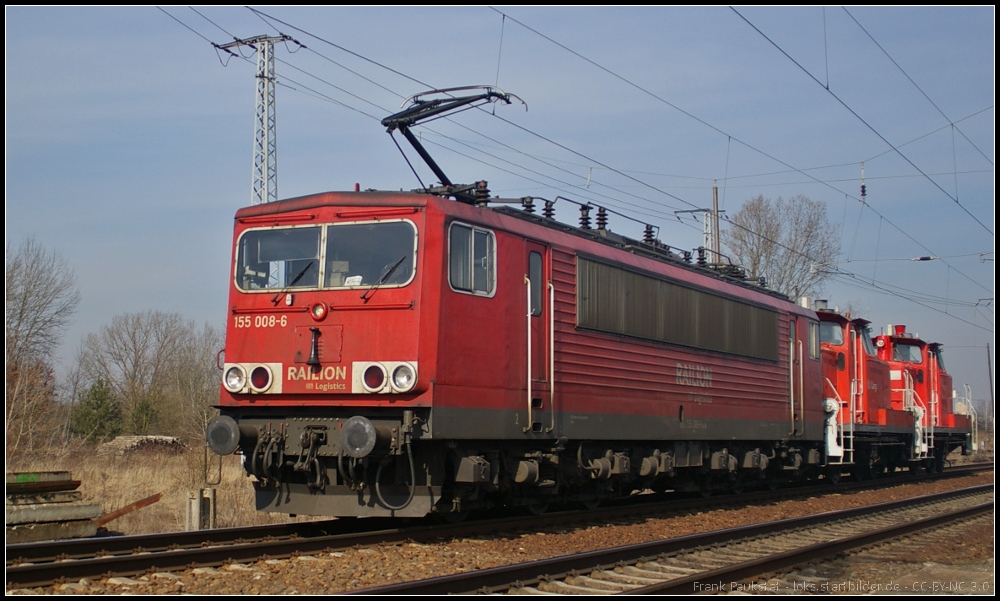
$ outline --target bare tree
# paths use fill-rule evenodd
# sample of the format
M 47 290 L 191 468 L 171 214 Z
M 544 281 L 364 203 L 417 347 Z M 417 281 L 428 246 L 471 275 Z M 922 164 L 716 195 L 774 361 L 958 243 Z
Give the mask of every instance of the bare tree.
M 149 311 L 142 313 L 118 315 L 97 334 L 89 334 L 84 344 L 81 368 L 91 382 L 101 379 L 108 384 L 114 396 L 123 404 L 122 410 L 128 431 L 137 434 L 149 434 L 155 425 L 164 390 L 169 380 L 170 368 L 184 340 L 188 337 L 193 326 L 177 314 Z
M 219 398 L 220 379 L 215 363 L 216 354 L 223 344 L 220 331 L 207 326 L 200 330 L 179 314 L 148 311 L 117 316 L 98 333 L 88 335 L 80 357 L 80 368 L 87 382 L 106 382 L 112 395 L 120 404 L 126 430 L 136 434 L 161 433 L 200 438 L 205 424 Z
M 769 287 L 794 298 L 813 295 L 819 292 L 823 282 L 828 276 L 828 270 L 814 268 L 815 264 L 829 263 L 840 254 L 840 228 L 828 222 L 825 204 L 799 194 L 789 199 L 773 200 L 760 196 L 750 199 L 731 220 L 732 226 L 723 232 L 722 240 L 735 260 L 747 269 L 749 276 L 755 279 L 764 277 Z
M 55 381 L 52 366 L 52 355 L 60 343 L 66 325 L 70 322 L 79 301 L 79 293 L 73 271 L 63 258 L 30 239 L 23 242 L 15 249 L 6 245 L 5 273 L 5 396 L 6 456 L 8 460 L 19 453 L 31 450 L 54 439 L 57 433 L 55 394 Z
M 217 356 L 224 343 L 222 330 L 206 325 L 201 329 L 192 331 L 177 355 L 172 370 L 173 378 L 165 392 L 165 402 L 171 409 L 166 419 L 162 420 L 164 428 L 174 435 L 203 441 L 204 431 L 209 419 L 217 413 L 213 406 L 218 404 L 221 383 L 220 372 L 216 364 Z

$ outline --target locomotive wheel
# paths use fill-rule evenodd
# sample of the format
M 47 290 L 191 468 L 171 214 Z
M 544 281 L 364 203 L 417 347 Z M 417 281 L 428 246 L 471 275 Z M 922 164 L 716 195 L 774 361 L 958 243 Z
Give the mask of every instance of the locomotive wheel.
M 832 485 L 836 485 L 840 482 L 842 474 L 841 470 L 839 466 L 832 466 L 827 469 L 826 476 L 829 481 Z
M 601 502 L 601 499 L 594 497 L 596 498 L 591 498 L 581 501 L 581 505 L 588 510 L 594 510 L 598 508 Z
M 444 520 L 449 523 L 455 525 L 459 524 L 463 522 L 467 519 L 470 514 L 470 511 L 466 510 L 467 511 L 451 512 L 443 514 Z
M 858 454 L 858 459 L 855 465 L 852 469 L 852 474 L 857 481 L 875 480 L 885 468 L 884 464 L 879 463 L 878 457 L 870 451 Z
M 540 516 L 544 514 L 548 510 L 549 506 L 549 502 L 537 501 L 531 501 L 528 505 L 528 511 L 533 515 Z
M 765 483 L 769 491 L 775 491 L 782 485 L 782 472 L 776 469 L 771 469 L 766 472 L 765 477 Z
M 700 494 L 704 498 L 710 498 L 713 493 L 713 479 L 710 473 L 700 477 L 698 485 Z
M 935 467 L 937 472 L 940 473 L 944 472 L 946 467 L 946 458 L 943 452 L 939 451 L 935 459 Z

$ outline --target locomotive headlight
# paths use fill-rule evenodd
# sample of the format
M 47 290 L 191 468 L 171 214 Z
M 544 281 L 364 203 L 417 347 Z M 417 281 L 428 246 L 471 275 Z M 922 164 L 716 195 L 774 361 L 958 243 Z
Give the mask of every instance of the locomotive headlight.
M 269 388 L 272 381 L 272 375 L 270 369 L 264 365 L 259 365 L 252 370 L 250 377 L 250 384 L 252 389 L 256 392 L 264 392 Z
M 325 304 L 321 302 L 317 302 L 310 307 L 309 312 L 311 317 L 316 321 L 322 321 L 325 317 L 327 313 L 327 308 Z
M 223 380 L 224 387 L 231 392 L 240 392 L 246 387 L 246 372 L 241 366 L 235 365 L 226 370 Z
M 416 378 L 413 368 L 407 364 L 401 364 L 394 369 L 392 375 L 392 386 L 399 392 L 407 392 L 413 388 L 416 382 Z
M 384 387 L 387 376 L 384 367 L 378 364 L 371 364 L 364 370 L 362 381 L 365 389 L 370 392 L 378 392 Z

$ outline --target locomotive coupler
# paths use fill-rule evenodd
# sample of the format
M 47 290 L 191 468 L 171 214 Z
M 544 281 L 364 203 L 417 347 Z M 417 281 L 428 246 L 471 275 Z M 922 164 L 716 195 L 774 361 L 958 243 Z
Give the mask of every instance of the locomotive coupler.
M 280 470 L 285 462 L 285 441 L 284 424 L 280 424 L 277 433 L 273 432 L 269 422 L 261 433 L 259 437 L 251 458 L 251 473 L 261 479 L 265 485 L 269 479 L 280 480 Z
M 337 460 L 337 468 L 342 482 L 349 487 L 350 490 L 359 491 L 367 487 L 363 477 L 357 477 L 355 474 L 356 468 L 360 466 L 363 471 L 365 459 L 348 456 L 346 456 L 347 465 L 345 467 L 345 454 L 342 450 L 338 455 Z
M 293 465 L 293 470 L 297 472 L 304 472 L 311 474 L 307 485 L 312 490 L 324 491 L 326 482 L 326 471 L 317 456 L 318 451 L 327 441 L 327 428 L 323 426 L 310 426 L 302 433 L 300 441 L 302 449 L 297 460 Z M 315 479 L 310 477 L 314 471 Z

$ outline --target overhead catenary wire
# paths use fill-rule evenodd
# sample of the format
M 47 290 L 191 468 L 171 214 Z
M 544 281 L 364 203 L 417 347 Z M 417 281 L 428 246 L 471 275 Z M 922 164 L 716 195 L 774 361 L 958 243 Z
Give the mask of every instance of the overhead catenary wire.
M 495 11 L 535 34 L 586 62 L 637 90 L 674 109 L 716 132 L 726 136 L 730 139 L 792 170 L 800 173 L 818 183 L 829 187 L 863 204 L 863 200 L 853 195 L 838 189 L 824 181 L 814 177 L 809 174 L 734 136 L 707 122 L 641 86 L 605 67 L 576 51 L 499 10 L 494 7 L 490 8 Z M 872 211 L 887 223 L 921 248 L 931 254 L 935 254 L 919 240 L 898 226 L 875 209 L 870 207 Z M 957 272 L 971 282 L 985 290 L 989 290 L 976 280 L 961 272 Z M 698 208 L 692 202 L 683 201 L 693 208 Z
M 377 65 L 381 68 L 387 69 L 391 72 L 404 77 L 412 81 L 416 82 L 420 81 L 418 79 L 414 78 L 395 70 L 385 66 L 380 63 L 371 60 L 357 53 L 346 49 L 340 46 L 335 44 L 331 44 L 331 46 L 335 47 L 345 52 L 347 52 L 357 57 L 367 61 L 372 64 Z M 638 185 L 647 188 L 658 191 L 657 192 L 665 194 L 670 197 L 674 198 L 680 202 L 684 203 L 685 205 L 693 207 L 697 205 L 675 195 L 671 194 L 665 190 L 663 190 L 656 186 L 652 185 L 647 182 L 644 182 L 638 178 L 630 178 Z M 293 83 L 300 86 L 309 91 L 313 94 L 319 94 L 318 97 L 322 98 L 329 101 L 353 110 L 357 111 L 358 109 L 352 107 L 345 103 L 340 102 L 332 98 L 327 95 L 322 94 L 306 86 L 302 86 L 289 78 L 289 82 Z M 589 157 L 587 157 L 581 153 L 576 153 L 580 156 L 589 162 L 594 163 L 590 166 L 595 166 L 598 168 L 602 168 L 606 167 L 598 161 L 595 161 Z M 569 182 L 564 181 L 560 182 L 560 186 L 564 191 L 568 185 L 570 190 L 580 190 L 577 186 Z M 316 80 L 321 82 L 325 85 L 333 85 L 328 81 L 323 78 L 317 77 L 311 74 L 306 71 L 299 69 L 304 73 L 311 77 L 314 77 Z M 569 148 L 567 146 L 558 144 L 544 136 L 538 136 L 550 143 L 554 143 L 559 147 L 567 151 L 574 152 Z M 374 106 L 378 106 L 370 102 L 359 96 L 355 95 L 355 99 L 362 102 L 365 102 Z M 626 172 L 607 167 L 609 170 L 619 174 L 625 176 Z M 306 35 L 313 35 L 298 28 L 290 25 L 286 23 L 285 25 L 304 33 Z M 636 198 L 644 202 L 651 202 L 650 200 L 644 197 L 638 196 Z M 365 112 L 361 112 L 366 116 L 373 119 L 377 119 L 377 117 Z M 622 193 L 622 190 L 609 186 L 608 188 L 618 193 Z M 316 54 L 325 60 L 328 60 L 328 57 L 326 57 L 320 53 L 316 53 L 315 51 L 311 51 Z M 532 155 L 525 153 L 521 153 L 535 160 L 538 160 L 538 158 Z M 754 148 L 737 139 L 736 141 L 741 144 L 745 145 L 755 150 Z M 534 135 L 538 135 L 523 127 L 521 129 Z M 796 169 L 793 167 L 789 166 L 792 171 L 801 172 L 801 170 Z M 339 89 L 342 93 L 346 92 L 337 86 L 332 86 L 336 89 Z M 516 126 L 516 125 L 507 120 L 501 118 L 501 120 Z M 824 183 L 817 178 L 810 178 L 817 182 Z M 525 169 L 525 167 L 519 165 L 515 167 L 518 169 Z M 551 178 L 551 176 L 540 174 L 542 177 Z M 496 164 L 486 163 L 490 165 L 496 169 Z M 250 9 L 259 14 L 264 14 L 254 9 Z M 420 83 L 426 87 L 432 87 L 422 82 Z M 366 81 L 373 82 L 369 77 Z M 382 86 L 385 90 L 390 91 L 386 87 Z M 402 96 L 394 92 L 392 93 L 398 96 Z M 971 280 L 971 278 L 969 278 L 963 274 L 964 277 Z M 727 177 L 726 180 L 732 179 L 731 177 Z M 273 18 L 269 14 L 267 18 Z M 358 74 L 359 77 L 365 77 L 362 75 Z M 509 170 L 505 172 L 512 173 Z M 197 34 L 201 37 L 205 38 L 199 34 Z M 572 192 L 577 194 L 580 192 Z M 729 137 L 730 141 L 733 138 Z M 453 139 L 452 137 L 447 139 Z
M 901 152 L 898 147 L 894 145 L 835 93 L 816 79 L 812 74 L 738 11 L 734 7 L 730 7 L 735 13 L 766 40 L 791 61 L 811 79 L 826 90 L 831 96 L 888 146 L 935 187 L 955 203 L 970 217 L 991 235 L 995 235 L 993 231 L 954 197 L 946 191 L 930 177 L 908 157 Z
M 845 6 L 841 6 L 844 11 L 866 35 L 913 85 L 928 102 L 948 121 L 948 125 L 952 127 L 985 159 L 992 165 L 995 163 L 988 156 L 956 126 L 959 121 L 953 121 L 930 97 L 874 37 L 857 19 Z

